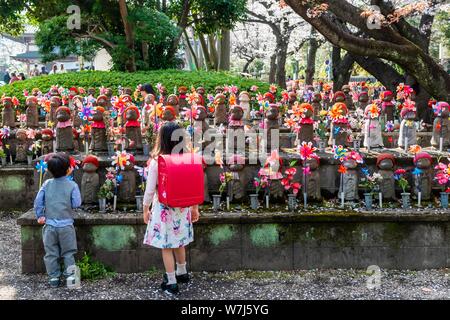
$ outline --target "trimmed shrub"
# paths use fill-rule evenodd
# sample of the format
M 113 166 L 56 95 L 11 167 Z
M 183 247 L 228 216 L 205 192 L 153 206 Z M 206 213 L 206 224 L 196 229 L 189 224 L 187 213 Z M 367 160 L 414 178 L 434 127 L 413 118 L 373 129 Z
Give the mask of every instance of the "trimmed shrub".
M 73 86 L 86 88 L 97 88 L 97 95 L 101 86 L 113 88 L 115 95 L 119 86 L 132 88 L 134 90 L 138 84 L 151 83 L 156 91 L 156 84 L 161 82 L 167 89 L 169 94 L 174 92 L 175 88 L 181 86 L 193 87 L 203 86 L 208 93 L 214 93 L 215 86 L 231 85 L 235 85 L 241 90 L 249 90 L 251 86 L 255 85 L 259 87 L 259 91 L 264 94 L 269 88 L 269 84 L 265 82 L 245 78 L 223 72 L 215 72 L 197 71 L 193 72 L 176 70 L 158 70 L 132 73 L 118 72 L 88 71 L 78 72 L 37 77 L 18 82 L 0 87 L 0 95 L 15 96 L 24 104 L 24 100 L 23 91 L 27 89 L 30 93 L 33 88 L 38 88 L 44 93 L 48 92 L 53 84 L 69 88 Z

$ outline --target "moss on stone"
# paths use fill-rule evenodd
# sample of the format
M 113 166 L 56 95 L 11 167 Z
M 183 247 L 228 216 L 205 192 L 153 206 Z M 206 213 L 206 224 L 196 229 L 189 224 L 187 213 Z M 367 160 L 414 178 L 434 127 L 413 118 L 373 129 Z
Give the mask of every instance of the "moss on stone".
M 237 225 L 219 225 L 221 226 L 216 226 L 212 227 L 209 231 L 209 241 L 215 246 L 217 246 L 224 242 L 229 240 L 233 238 L 237 231 L 236 229 Z
M 277 245 L 280 241 L 279 237 L 280 237 L 278 230 L 278 224 L 260 224 L 262 225 L 257 225 L 250 229 L 250 238 L 253 245 L 257 247 L 272 247 Z
M 35 227 L 23 226 L 21 228 L 21 239 L 22 245 L 27 242 L 29 241 L 33 241 L 34 239 L 34 230 L 36 229 Z
M 133 246 L 133 243 L 136 239 L 136 235 L 135 230 L 133 226 L 117 225 L 106 225 L 104 226 L 93 226 L 91 233 L 93 240 L 94 246 L 108 251 L 113 251 L 122 250 Z

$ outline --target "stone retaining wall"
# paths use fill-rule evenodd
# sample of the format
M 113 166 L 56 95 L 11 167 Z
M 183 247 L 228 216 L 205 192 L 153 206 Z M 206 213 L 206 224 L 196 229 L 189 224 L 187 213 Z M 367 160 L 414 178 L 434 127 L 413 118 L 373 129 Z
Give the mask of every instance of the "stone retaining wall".
M 188 247 L 187 254 L 190 270 L 197 271 L 240 270 L 244 269 L 265 270 L 282 270 L 324 268 L 366 268 L 370 265 L 377 265 L 382 268 L 395 269 L 421 269 L 450 267 L 450 213 L 404 213 L 400 215 L 388 211 L 381 213 L 341 213 L 243 214 L 231 213 L 203 215 L 200 222 L 195 225 L 195 242 Z M 78 213 L 75 222 L 80 257 L 86 250 L 94 258 L 122 273 L 144 272 L 153 267 L 162 269 L 162 260 L 158 249 L 150 248 L 142 244 L 145 228 L 140 215 L 127 214 L 107 215 Z M 44 272 L 41 232 L 42 227 L 37 224 L 31 211 L 17 220 L 21 226 L 22 244 L 22 273 L 35 273 Z
M 12 166 L 8 167 L 0 168 L 0 210 L 17 209 L 26 210 L 33 206 L 34 198 L 36 194 L 36 189 L 34 175 L 34 169 L 30 166 Z

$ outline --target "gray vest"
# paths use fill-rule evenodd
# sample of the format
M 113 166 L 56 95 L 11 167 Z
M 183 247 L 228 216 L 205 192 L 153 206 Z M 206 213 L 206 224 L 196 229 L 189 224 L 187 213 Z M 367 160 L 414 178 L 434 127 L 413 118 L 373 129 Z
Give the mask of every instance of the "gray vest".
M 73 219 L 72 204 L 71 198 L 72 192 L 75 187 L 75 183 L 69 180 L 65 177 L 61 178 L 48 180 L 45 189 L 45 215 L 46 219 Z

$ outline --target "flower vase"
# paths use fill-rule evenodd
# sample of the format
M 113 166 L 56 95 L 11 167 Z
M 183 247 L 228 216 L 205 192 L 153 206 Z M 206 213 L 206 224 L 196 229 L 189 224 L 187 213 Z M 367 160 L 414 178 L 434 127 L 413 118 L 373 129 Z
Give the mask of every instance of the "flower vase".
M 448 203 L 449 195 L 447 192 L 442 192 L 440 193 L 440 197 L 441 207 L 445 209 L 449 208 L 448 207 Z
M 250 205 L 252 210 L 257 210 L 259 206 L 258 195 L 259 194 L 251 194 L 249 195 L 250 199 Z
M 372 193 L 364 193 L 365 205 L 366 209 L 368 210 L 372 210 L 373 197 Z
M 105 213 L 106 211 L 106 200 L 105 198 L 101 198 L 100 200 L 99 198 L 99 212 L 101 213 Z
M 2 166 L 6 166 L 7 164 L 7 158 L 6 157 L 2 157 L 1 160 L 1 162 Z
M 288 197 L 288 207 L 290 211 L 294 211 L 296 209 L 297 203 L 296 195 L 292 194 L 289 194 Z
M 143 146 L 143 152 L 144 156 L 149 156 L 150 152 L 150 145 L 148 143 L 144 143 Z
M 403 209 L 407 209 L 410 208 L 410 195 L 412 194 L 408 193 L 401 193 L 402 199 L 402 207 Z
M 218 211 L 220 209 L 221 199 L 221 195 L 213 195 L 213 209 L 214 211 Z
M 136 200 L 136 211 L 140 212 L 143 211 L 143 200 L 144 196 L 140 195 L 136 195 L 138 196 L 135 196 Z
M 115 152 L 114 151 L 114 147 L 115 143 L 113 142 L 107 142 L 108 154 L 110 157 L 114 156 Z
M 27 155 L 27 161 L 28 165 L 32 165 L 33 156 L 31 155 Z
M 322 140 L 319 140 L 318 145 L 318 151 L 321 152 L 325 152 L 326 144 L 326 142 Z
M 356 150 L 354 151 L 359 151 L 360 149 L 360 145 L 361 141 L 359 139 L 355 139 L 354 141 L 353 139 L 353 148 Z

